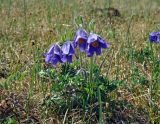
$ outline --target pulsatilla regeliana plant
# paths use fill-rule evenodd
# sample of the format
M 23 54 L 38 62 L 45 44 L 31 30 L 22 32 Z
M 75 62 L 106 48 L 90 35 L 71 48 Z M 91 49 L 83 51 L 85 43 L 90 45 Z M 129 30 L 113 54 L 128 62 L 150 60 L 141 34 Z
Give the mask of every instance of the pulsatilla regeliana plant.
M 108 79 L 107 79 L 99 73 L 101 68 L 94 61 L 97 57 L 101 55 L 103 51 L 101 50 L 109 48 L 109 44 L 100 36 L 94 33 L 88 33 L 81 27 L 76 31 L 75 35 L 72 40 L 68 40 L 61 45 L 58 43 L 53 44 L 48 51 L 44 54 L 45 56 L 45 63 L 53 66 L 53 69 L 51 66 L 47 66 L 51 68 L 48 68 L 44 76 L 49 75 L 51 79 L 52 77 L 53 83 L 52 87 L 53 95 L 54 93 L 52 100 L 54 99 L 54 103 L 61 104 L 65 104 L 66 108 L 70 105 L 72 105 L 68 103 L 71 103 L 77 106 L 85 107 L 92 103 L 96 102 L 98 97 L 100 96 L 98 91 L 99 87 L 101 87 L 101 91 L 103 90 L 104 91 L 102 95 L 104 95 L 102 101 L 106 98 L 106 91 L 109 85 Z M 48 71 L 48 70 L 52 70 L 53 71 Z
M 51 65 L 56 68 L 56 65 L 59 63 L 66 69 L 62 72 L 66 72 L 71 70 L 70 68 L 69 70 L 71 62 L 72 63 L 76 63 L 78 60 L 80 65 L 76 65 L 79 66 L 79 69 L 73 71 L 77 71 L 76 73 L 83 71 L 81 70 L 85 71 L 85 76 L 84 74 L 82 78 L 85 77 L 86 83 L 91 84 L 94 82 L 95 82 L 94 77 L 94 71 L 97 66 L 94 62 L 94 59 L 92 59 L 97 57 L 95 56 L 98 56 L 102 54 L 102 49 L 106 49 L 109 48 L 109 44 L 100 36 L 96 34 L 92 33 L 87 33 L 82 27 L 77 30 L 73 39 L 74 40 L 67 41 L 62 44 L 62 46 L 61 46 L 57 43 L 56 43 L 52 45 L 51 46 L 47 53 L 43 54 L 45 55 L 45 61 L 46 63 Z M 74 55 L 76 59 L 73 59 Z M 64 73 L 60 75 L 65 75 Z M 86 60 L 85 62 L 82 60 Z M 75 64 L 71 65 L 74 66 L 74 65 Z M 84 66 L 85 64 L 85 68 Z

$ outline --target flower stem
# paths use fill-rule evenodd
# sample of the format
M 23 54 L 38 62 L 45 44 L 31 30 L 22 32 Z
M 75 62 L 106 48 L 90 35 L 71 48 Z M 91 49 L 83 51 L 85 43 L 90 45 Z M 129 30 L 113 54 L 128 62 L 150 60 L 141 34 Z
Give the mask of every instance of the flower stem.
M 102 106 L 101 93 L 99 86 L 98 88 L 98 96 L 99 108 L 99 124 L 102 124 Z
M 90 86 L 92 84 L 92 80 L 93 72 L 93 57 L 91 57 L 90 60 L 90 69 L 89 80 Z
M 80 51 L 80 68 L 82 68 L 82 53 Z

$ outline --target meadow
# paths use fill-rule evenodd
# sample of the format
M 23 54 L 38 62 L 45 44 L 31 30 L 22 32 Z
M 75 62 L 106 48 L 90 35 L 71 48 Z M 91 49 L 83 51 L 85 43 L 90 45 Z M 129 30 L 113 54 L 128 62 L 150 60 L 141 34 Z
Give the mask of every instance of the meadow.
M 0 123 L 5 124 L 62 124 L 129 124 L 160 124 L 160 43 L 150 42 L 149 37 L 150 33 L 160 31 L 160 0 L 69 0 L 0 0 Z M 61 46 L 68 40 L 73 40 L 76 32 L 81 25 L 87 32 L 93 32 L 101 36 L 109 44 L 109 48 L 103 49 L 101 55 L 95 56 L 91 59 L 84 54 L 82 54 L 76 50 L 81 59 L 77 59 L 74 55 L 72 63 L 59 64 L 55 67 L 45 63 L 45 54 L 49 49 L 52 44 L 58 42 Z

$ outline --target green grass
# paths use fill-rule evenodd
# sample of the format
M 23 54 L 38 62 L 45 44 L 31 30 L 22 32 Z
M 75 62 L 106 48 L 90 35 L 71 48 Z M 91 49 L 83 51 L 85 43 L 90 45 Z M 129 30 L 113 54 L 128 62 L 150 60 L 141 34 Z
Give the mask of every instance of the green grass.
M 109 123 L 160 123 L 160 48 L 160 44 L 151 44 L 148 39 L 150 31 L 160 31 L 160 0 L 135 0 L 131 1 L 125 0 L 103 0 L 95 1 L 89 0 L 85 1 L 77 0 L 21 0 L 0 0 L 0 102 L 0 115 L 0 123 L 15 123 L 27 121 L 29 123 L 34 123 L 38 122 L 43 123 Z M 56 70 L 50 69 L 46 70 L 46 66 L 44 62 L 44 54 L 52 43 L 59 42 L 63 43 L 64 41 L 72 38 L 77 30 L 75 19 L 81 16 L 83 19 L 83 27 L 88 31 L 94 30 L 94 32 L 100 34 L 110 44 L 110 48 L 100 56 L 96 57 L 96 62 L 100 65 L 104 59 L 104 62 L 101 69 L 102 76 L 101 81 L 103 85 L 99 86 L 95 93 L 98 97 L 96 102 L 87 103 L 88 98 L 84 95 L 78 98 L 82 101 L 82 107 L 74 106 L 68 92 L 67 85 L 63 83 L 71 80 L 78 84 L 72 84 L 73 88 L 80 88 L 85 94 L 90 92 L 79 86 L 78 82 L 85 82 L 81 76 L 73 77 L 66 74 L 61 75 L 57 72 L 62 69 L 60 65 Z M 120 11 L 121 17 L 113 17 L 109 19 L 106 13 L 97 14 L 93 9 L 107 7 L 114 7 Z M 59 91 L 66 92 L 64 100 L 58 96 L 53 96 Z M 71 65 L 73 70 L 78 66 L 78 62 Z M 6 112 L 7 108 L 11 108 L 11 110 Z M 91 71 L 96 71 L 96 66 Z M 59 80 L 61 85 L 56 85 Z M 15 103 L 16 99 L 18 99 L 18 103 Z M 67 89 L 63 91 L 63 87 Z M 53 89 L 57 91 L 55 94 Z M 92 27 L 93 23 L 95 27 Z M 81 66 L 86 66 L 82 64 Z

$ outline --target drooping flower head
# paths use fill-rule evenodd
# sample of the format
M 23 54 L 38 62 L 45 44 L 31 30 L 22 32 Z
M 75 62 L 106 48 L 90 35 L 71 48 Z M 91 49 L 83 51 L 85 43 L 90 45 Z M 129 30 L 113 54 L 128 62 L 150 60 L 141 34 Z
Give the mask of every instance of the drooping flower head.
M 99 35 L 95 34 L 90 34 L 87 41 L 88 45 L 88 52 L 87 50 L 88 57 L 92 57 L 94 54 L 95 51 L 96 55 L 100 55 L 101 53 L 101 49 L 104 48 L 104 49 L 109 47 L 109 46 L 104 39 L 102 39 Z
M 150 36 L 149 38 L 151 42 L 153 42 L 160 43 L 160 32 L 152 32 L 151 31 Z
M 57 66 L 55 65 L 59 62 L 62 63 L 61 59 L 62 53 L 60 46 L 57 44 L 53 44 L 50 48 L 48 52 L 46 53 L 45 54 L 45 61 L 47 64 L 51 64 L 53 66 Z
M 76 32 L 76 35 L 74 39 L 74 43 L 75 47 L 79 46 L 80 50 L 80 52 L 85 52 L 87 48 L 87 43 L 88 35 L 86 31 L 81 28 L 77 30 L 79 31 Z
M 71 64 L 72 60 L 72 57 L 75 53 L 74 46 L 72 41 L 67 41 L 63 44 L 62 49 L 62 56 L 61 60 L 64 62 L 70 62 Z

